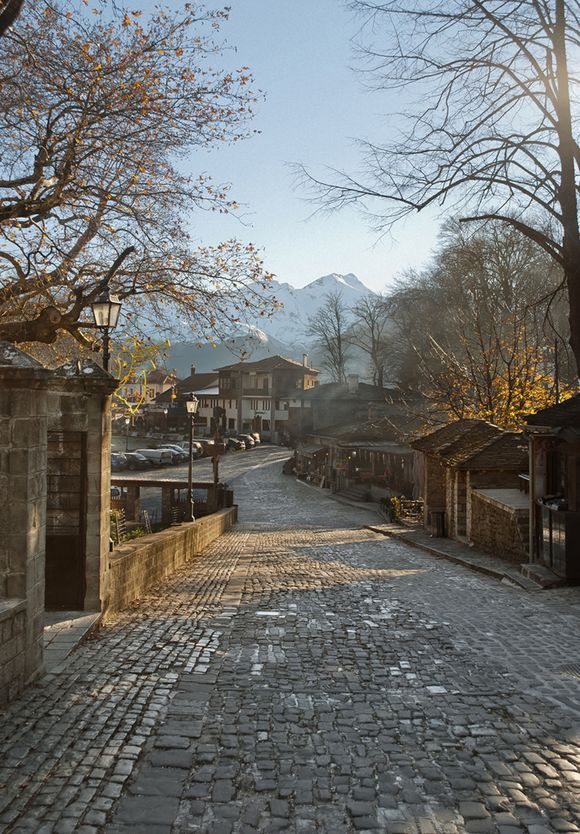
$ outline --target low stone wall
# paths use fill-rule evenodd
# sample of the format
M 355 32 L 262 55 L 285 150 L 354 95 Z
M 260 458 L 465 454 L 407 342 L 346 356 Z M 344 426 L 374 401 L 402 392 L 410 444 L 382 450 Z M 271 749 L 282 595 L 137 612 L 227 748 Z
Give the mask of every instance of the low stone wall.
M 520 563 L 529 561 L 526 545 L 526 534 L 529 515 L 529 511 L 511 507 L 482 494 L 475 490 L 471 491 L 471 524 L 470 539 L 477 548 L 483 550 L 512 563 Z
M 27 605 L 25 600 L 0 600 L 0 706 L 3 706 L 19 694 L 26 684 L 29 676 L 29 669 L 34 665 L 33 661 L 29 656 L 26 637 Z
M 214 513 L 201 519 L 133 540 L 118 547 L 110 554 L 109 597 L 105 616 L 121 610 L 146 593 L 148 589 L 165 578 L 194 557 L 199 556 L 208 545 L 233 526 L 237 518 L 237 506 Z

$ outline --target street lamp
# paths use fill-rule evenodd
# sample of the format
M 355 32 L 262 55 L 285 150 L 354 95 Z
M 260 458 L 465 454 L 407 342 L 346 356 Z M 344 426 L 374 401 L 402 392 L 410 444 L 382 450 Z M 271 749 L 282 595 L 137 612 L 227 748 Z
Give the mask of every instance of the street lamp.
M 187 412 L 189 419 L 189 457 L 188 480 L 188 496 L 189 516 L 186 520 L 191 522 L 195 520 L 193 509 L 194 509 L 193 489 L 192 485 L 193 481 L 193 429 L 195 417 L 199 405 L 199 401 L 195 394 L 191 393 L 185 403 Z
M 103 331 L 103 369 L 108 372 L 108 368 L 110 355 L 109 348 L 109 329 L 113 329 L 117 324 L 122 304 L 118 297 L 110 294 L 110 290 L 108 284 L 91 305 L 94 320 L 96 327 Z
M 129 429 L 131 422 L 131 416 L 127 416 L 123 419 L 125 420 L 126 434 L 126 450 L 124 451 L 128 452 L 129 448 Z

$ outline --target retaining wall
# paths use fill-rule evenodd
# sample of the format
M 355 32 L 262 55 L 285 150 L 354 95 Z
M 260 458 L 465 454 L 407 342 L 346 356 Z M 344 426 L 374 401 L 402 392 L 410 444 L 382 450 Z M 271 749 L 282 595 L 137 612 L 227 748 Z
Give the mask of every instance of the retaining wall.
M 526 538 L 529 514 L 528 510 L 513 508 L 473 490 L 471 494 L 471 540 L 476 547 L 512 563 L 522 563 L 528 561 L 527 542 Z
M 150 588 L 170 575 L 185 563 L 197 556 L 212 542 L 232 527 L 237 519 L 237 506 L 216 512 L 192 523 L 187 523 L 136 539 L 118 546 L 110 555 L 109 568 L 109 597 L 105 617 L 126 607 L 132 602 L 144 595 Z

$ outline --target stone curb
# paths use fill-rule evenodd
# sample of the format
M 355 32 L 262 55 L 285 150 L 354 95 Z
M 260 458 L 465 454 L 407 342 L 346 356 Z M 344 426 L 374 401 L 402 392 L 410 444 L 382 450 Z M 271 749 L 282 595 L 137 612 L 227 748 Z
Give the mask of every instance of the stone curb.
M 489 566 L 475 563 L 461 557 L 416 541 L 411 538 L 407 538 L 402 534 L 395 531 L 369 525 L 365 525 L 366 528 L 388 537 L 394 538 L 400 541 L 437 557 L 465 567 L 474 571 L 491 577 L 501 581 L 505 581 L 515 585 L 521 589 L 527 591 L 540 590 L 537 584 L 518 574 L 515 575 Z
M 511 584 L 523 590 L 530 591 L 537 591 L 542 590 L 541 586 L 532 580 L 518 573 L 511 573 L 499 568 L 494 568 L 486 565 L 475 563 L 461 557 L 406 537 L 395 530 L 389 530 L 373 525 L 364 525 L 364 528 L 398 540 L 432 555 L 462 566 L 500 581 Z M 326 497 L 339 503 L 369 512 L 377 515 L 376 505 L 372 502 L 367 503 L 354 501 L 331 493 L 324 493 Z M 319 487 L 296 478 L 296 482 L 321 492 Z M 401 530 L 409 529 L 401 525 Z

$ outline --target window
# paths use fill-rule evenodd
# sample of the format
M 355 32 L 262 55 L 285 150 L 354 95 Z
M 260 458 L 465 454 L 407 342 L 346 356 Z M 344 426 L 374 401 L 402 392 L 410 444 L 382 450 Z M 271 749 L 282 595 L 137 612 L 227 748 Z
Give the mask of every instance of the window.
M 251 399 L 250 402 L 250 409 L 254 411 L 260 410 L 259 409 L 259 401 L 256 399 Z
M 235 428 L 235 419 L 233 418 L 229 418 L 228 421 L 228 430 L 234 430 Z
M 208 420 L 206 416 L 204 416 L 196 415 L 195 422 L 195 426 L 207 426 Z
M 270 410 L 271 404 L 270 400 L 262 400 L 262 410 Z

